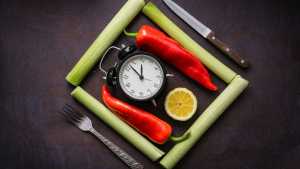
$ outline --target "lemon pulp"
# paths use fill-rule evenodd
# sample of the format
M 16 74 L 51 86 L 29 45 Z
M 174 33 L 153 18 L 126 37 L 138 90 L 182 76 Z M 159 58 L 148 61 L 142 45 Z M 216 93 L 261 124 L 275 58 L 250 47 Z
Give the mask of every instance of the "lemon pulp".
M 176 120 L 183 121 L 185 121 L 191 118 L 195 113 L 197 109 L 197 100 L 194 94 L 189 90 L 185 88 L 176 88 L 169 92 L 169 93 L 166 98 L 165 103 L 165 109 L 168 115 L 172 118 Z

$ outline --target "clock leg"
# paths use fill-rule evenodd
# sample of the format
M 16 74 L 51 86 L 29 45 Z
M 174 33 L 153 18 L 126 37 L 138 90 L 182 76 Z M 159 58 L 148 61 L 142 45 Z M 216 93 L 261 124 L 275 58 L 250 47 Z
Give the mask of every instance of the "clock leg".
M 166 77 L 174 77 L 174 74 L 166 74 Z
M 152 99 L 151 101 L 155 108 L 156 106 L 157 108 L 157 104 L 155 99 Z

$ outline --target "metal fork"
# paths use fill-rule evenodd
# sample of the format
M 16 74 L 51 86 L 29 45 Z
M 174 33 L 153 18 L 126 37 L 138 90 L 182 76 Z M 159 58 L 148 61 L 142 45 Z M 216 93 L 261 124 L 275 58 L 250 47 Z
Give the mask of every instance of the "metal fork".
M 61 112 L 66 118 L 67 120 L 76 126 L 83 131 L 92 133 L 95 136 L 103 143 L 115 154 L 127 165 L 132 169 L 144 169 L 143 165 L 138 162 L 132 157 L 119 147 L 109 140 L 102 135 L 93 128 L 91 120 L 85 115 L 76 110 L 71 106 L 67 104 L 63 107 L 63 108 Z

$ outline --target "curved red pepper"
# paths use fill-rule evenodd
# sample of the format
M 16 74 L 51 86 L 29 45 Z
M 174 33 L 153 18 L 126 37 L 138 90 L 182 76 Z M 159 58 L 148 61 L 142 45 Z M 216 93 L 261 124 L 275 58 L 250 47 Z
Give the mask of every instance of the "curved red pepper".
M 143 25 L 139 30 L 136 36 L 136 45 L 144 50 L 152 53 L 156 55 L 166 62 L 171 64 L 181 71 L 183 73 L 203 86 L 210 90 L 215 91 L 217 90 L 217 86 L 212 82 L 209 74 L 199 59 L 180 45 L 179 43 L 172 39 L 168 37 L 160 31 L 152 27 L 147 25 Z
M 165 143 L 169 138 L 172 132 L 172 128 L 168 123 L 149 113 L 145 111 L 120 100 L 116 98 L 111 95 L 107 86 L 103 84 L 102 89 L 102 99 L 104 102 L 106 106 L 107 106 L 112 110 L 122 119 L 141 133 L 146 136 L 151 140 L 156 143 L 161 144 Z

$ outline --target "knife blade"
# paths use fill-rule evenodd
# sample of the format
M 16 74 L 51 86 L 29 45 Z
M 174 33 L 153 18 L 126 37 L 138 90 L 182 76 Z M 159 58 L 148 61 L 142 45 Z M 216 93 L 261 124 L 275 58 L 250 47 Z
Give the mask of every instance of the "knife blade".
M 178 5 L 172 0 L 162 0 L 172 11 L 190 26 L 197 32 L 209 41 L 216 47 L 219 49 L 240 66 L 244 68 L 250 67 L 249 66 L 249 62 L 244 59 L 234 50 L 225 43 L 216 37 L 215 33 L 209 28 L 194 17 L 190 14 L 184 9 Z

